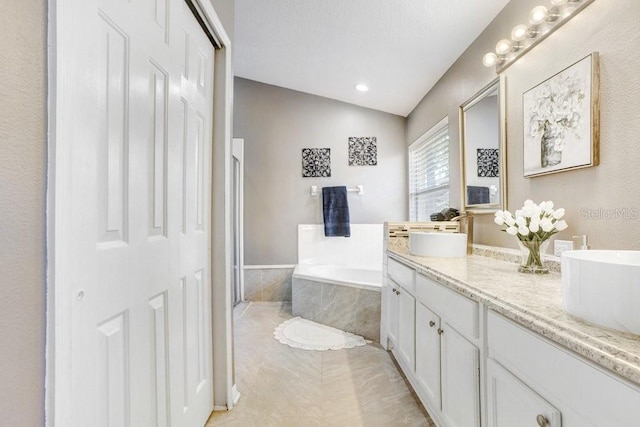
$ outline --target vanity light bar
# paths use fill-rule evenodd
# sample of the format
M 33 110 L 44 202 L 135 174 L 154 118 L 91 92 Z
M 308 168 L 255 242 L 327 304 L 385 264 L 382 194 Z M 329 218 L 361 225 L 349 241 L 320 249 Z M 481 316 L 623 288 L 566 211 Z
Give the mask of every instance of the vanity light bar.
M 501 73 L 528 51 L 547 37 L 587 6 L 595 0 L 550 0 L 551 6 L 548 8 L 542 5 L 535 7 L 530 11 L 527 24 L 516 25 L 511 32 L 510 39 L 505 38 L 498 41 L 494 52 L 490 52 L 484 55 L 483 64 L 487 67 L 496 66 L 496 73 Z

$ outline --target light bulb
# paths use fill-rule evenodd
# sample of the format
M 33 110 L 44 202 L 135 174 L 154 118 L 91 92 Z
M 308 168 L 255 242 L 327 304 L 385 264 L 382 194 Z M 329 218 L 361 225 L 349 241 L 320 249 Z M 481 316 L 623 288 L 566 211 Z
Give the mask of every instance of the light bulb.
M 507 39 L 502 39 L 497 43 L 496 48 L 496 53 L 499 55 L 504 55 L 511 51 L 512 47 L 512 46 L 511 42 Z
M 529 15 L 529 22 L 533 25 L 539 25 L 546 21 L 549 16 L 549 12 L 545 6 L 537 6 L 532 9 Z
M 521 24 L 514 27 L 511 33 L 511 37 L 513 40 L 517 42 L 522 41 L 526 38 L 529 32 L 528 28 L 525 24 Z
M 561 18 L 565 18 L 568 16 L 572 15 L 576 10 L 578 6 L 577 6 L 575 2 L 571 3 L 573 4 L 568 4 L 563 8 L 561 16 L 563 17 Z
M 356 90 L 360 91 L 361 92 L 367 92 L 369 89 L 367 85 L 363 83 L 362 83 L 355 85 Z
M 483 64 L 487 67 L 495 66 L 498 61 L 497 55 L 495 53 L 491 52 L 484 55 L 483 60 Z
M 569 0 L 550 0 L 550 1 L 552 5 L 558 7 L 556 6 L 561 6 L 565 4 Z

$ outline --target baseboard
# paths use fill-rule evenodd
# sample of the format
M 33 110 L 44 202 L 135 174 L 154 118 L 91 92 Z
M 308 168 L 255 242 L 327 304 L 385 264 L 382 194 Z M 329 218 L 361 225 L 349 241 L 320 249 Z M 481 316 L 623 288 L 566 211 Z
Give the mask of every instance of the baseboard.
M 214 405 L 213 410 L 214 411 L 228 411 L 232 410 L 239 400 L 241 396 L 241 395 L 238 390 L 236 385 L 235 383 L 232 387 L 232 403 L 225 406 L 218 405 Z
M 232 401 L 234 406 L 236 405 L 239 400 L 241 396 L 241 393 L 238 391 L 237 384 L 234 384 L 232 388 Z

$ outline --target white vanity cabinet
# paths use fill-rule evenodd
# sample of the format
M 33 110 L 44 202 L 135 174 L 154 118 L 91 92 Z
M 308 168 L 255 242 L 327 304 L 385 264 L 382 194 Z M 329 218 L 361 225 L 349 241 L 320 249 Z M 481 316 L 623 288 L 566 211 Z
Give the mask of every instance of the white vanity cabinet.
M 640 426 L 640 388 L 569 351 L 551 342 L 496 313 L 489 311 L 487 318 L 487 334 L 488 353 L 487 368 L 488 418 L 490 427 L 514 426 L 514 420 L 529 425 L 576 427 L 595 426 L 610 427 Z
M 415 360 L 415 291 L 415 271 L 408 267 L 390 258 L 387 265 L 388 285 L 388 308 L 389 316 L 387 337 L 392 341 L 392 351 L 401 364 L 413 372 Z
M 478 304 L 420 274 L 416 274 L 417 313 L 416 318 L 416 362 L 415 377 L 422 392 L 429 402 L 427 406 L 439 412 L 439 417 L 447 426 L 464 427 L 480 426 L 480 353 L 476 344 L 478 340 Z
M 559 427 L 640 427 L 640 386 L 603 367 L 612 362 L 623 369 L 637 369 L 635 365 L 622 365 L 601 352 L 595 345 L 587 348 L 602 362 L 602 366 L 578 354 L 584 347 L 569 348 L 559 343 L 576 342 L 570 323 L 564 328 L 547 324 L 542 317 L 518 309 L 518 300 L 499 299 L 473 285 L 472 279 L 443 279 L 442 284 L 430 276 L 438 277 L 436 263 L 430 261 L 429 267 L 415 269 L 395 259 L 388 257 L 387 262 L 385 329 L 388 344 L 402 369 L 434 421 L 439 427 L 513 427 L 526 426 Z M 608 332 L 604 328 L 601 335 L 579 337 L 579 345 L 607 338 Z M 513 316 L 527 322 L 526 328 L 506 316 Z
M 455 292 L 416 272 L 411 268 L 389 257 L 387 263 L 387 317 L 386 321 L 388 345 L 403 370 L 437 423 L 454 427 L 474 427 L 480 425 L 480 393 L 479 374 L 480 354 L 478 348 L 479 326 L 479 304 Z

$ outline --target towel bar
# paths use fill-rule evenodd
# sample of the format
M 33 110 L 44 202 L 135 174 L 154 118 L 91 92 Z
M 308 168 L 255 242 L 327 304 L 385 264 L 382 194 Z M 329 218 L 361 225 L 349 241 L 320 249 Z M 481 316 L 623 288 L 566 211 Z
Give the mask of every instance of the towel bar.
M 362 185 L 358 185 L 354 188 L 347 188 L 348 193 L 349 192 L 356 192 L 358 196 L 362 196 L 364 193 L 364 186 Z M 311 196 L 316 196 L 320 193 L 319 192 L 318 186 L 312 184 L 310 194 L 311 192 Z

